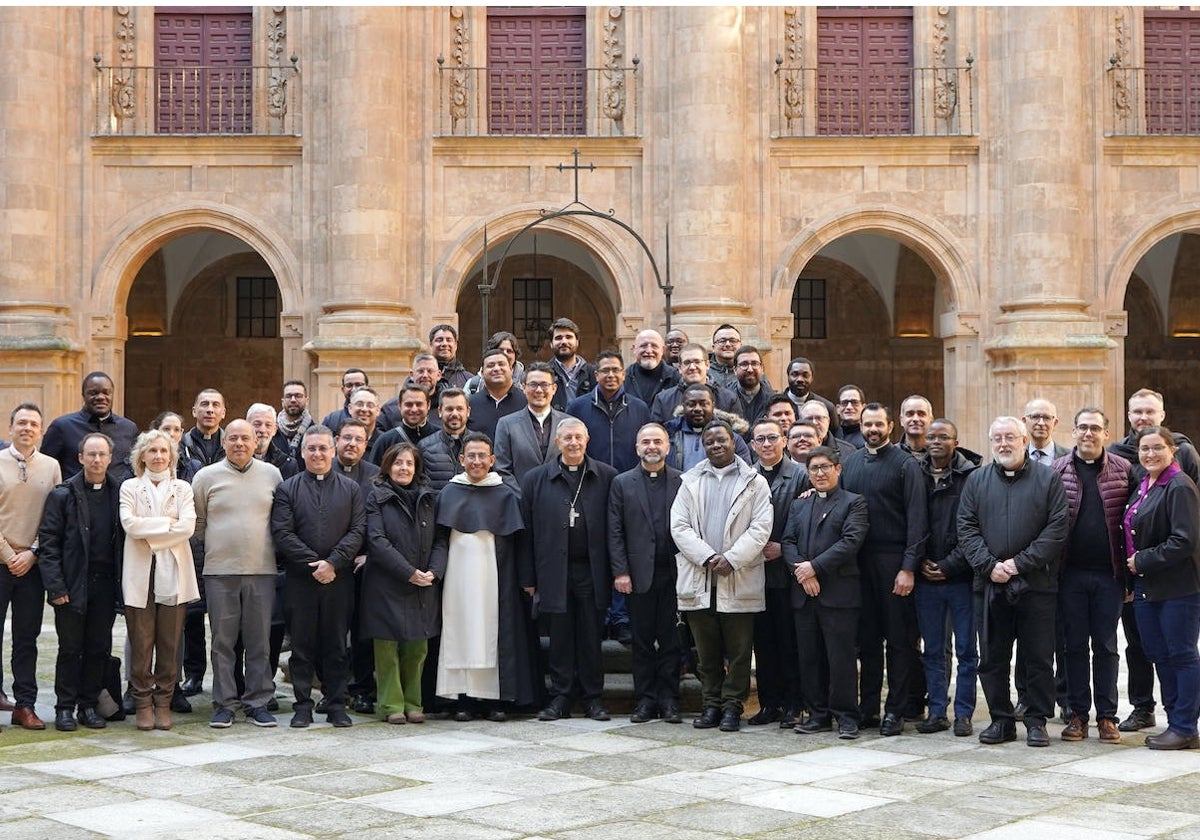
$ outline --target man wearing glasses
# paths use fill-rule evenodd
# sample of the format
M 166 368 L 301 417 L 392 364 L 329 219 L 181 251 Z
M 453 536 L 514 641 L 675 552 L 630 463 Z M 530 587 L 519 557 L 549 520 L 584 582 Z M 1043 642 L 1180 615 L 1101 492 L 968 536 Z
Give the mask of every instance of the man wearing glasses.
M 865 440 L 862 433 L 860 424 L 861 414 L 865 401 L 864 390 L 853 384 L 842 385 L 838 395 L 837 414 L 839 421 L 833 432 L 836 437 L 849 443 L 858 448 L 865 446 Z
M 768 404 L 775 391 L 764 381 L 762 357 L 757 348 L 749 345 L 742 345 L 735 354 L 734 366 L 737 382 L 732 390 L 737 402 L 737 413 L 748 423 L 753 423 L 765 413 Z
M 624 386 L 626 371 L 619 353 L 609 350 L 597 354 L 595 371 L 597 386 L 592 393 L 577 397 L 568 404 L 567 413 L 583 420 L 589 431 L 588 455 L 612 466 L 620 472 L 633 468 L 639 461 L 634 447 L 638 430 L 650 420 L 649 409 L 643 401 L 625 392 Z
M 523 387 L 527 402 L 527 410 L 502 417 L 498 423 L 495 442 L 496 470 L 501 473 L 512 474 L 520 484 L 527 474 L 537 467 L 558 457 L 559 450 L 555 440 L 559 424 L 569 416 L 551 406 L 557 389 L 553 369 L 547 362 L 533 362 L 526 369 Z
M 21 403 L 10 415 L 10 445 L 0 452 L 0 624 L 12 605 L 12 654 L 13 724 L 32 730 L 46 729 L 34 709 L 37 697 L 36 672 L 37 658 L 37 637 L 41 629 L 44 589 L 40 570 L 37 564 L 37 534 L 47 496 L 61 480 L 60 464 L 54 458 L 37 452 L 43 433 L 41 409 L 33 403 Z
M 714 332 L 712 340 L 712 352 L 708 375 L 710 384 L 718 388 L 733 388 L 737 383 L 734 367 L 734 357 L 742 342 L 740 331 L 731 324 L 722 324 Z
M 654 422 L 665 424 L 677 416 L 679 407 L 683 404 L 685 390 L 692 385 L 701 384 L 708 384 L 713 396 L 714 406 L 721 411 L 736 413 L 737 407 L 735 398 L 730 391 L 710 384 L 708 379 L 709 365 L 707 353 L 700 344 L 687 344 L 681 349 L 677 366 L 682 376 L 682 381 L 674 387 L 666 389 L 656 396 L 651 407 L 651 417 Z
M 1070 454 L 1071 450 L 1055 442 L 1051 436 L 1059 421 L 1055 405 L 1046 399 L 1032 399 L 1026 404 L 1022 420 L 1026 425 L 1030 438 L 1028 450 L 1030 458 L 1037 462 L 1049 465 L 1060 458 Z

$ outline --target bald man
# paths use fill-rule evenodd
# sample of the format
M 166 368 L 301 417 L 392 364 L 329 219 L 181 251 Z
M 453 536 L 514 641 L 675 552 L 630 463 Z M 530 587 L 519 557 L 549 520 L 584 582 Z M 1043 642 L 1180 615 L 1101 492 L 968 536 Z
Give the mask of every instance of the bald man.
M 624 384 L 625 392 L 643 401 L 648 406 L 652 406 L 659 393 L 678 384 L 683 380 L 679 370 L 666 362 L 664 358 L 665 343 L 661 334 L 654 330 L 650 329 L 639 332 L 633 344 L 634 362 L 627 368 Z

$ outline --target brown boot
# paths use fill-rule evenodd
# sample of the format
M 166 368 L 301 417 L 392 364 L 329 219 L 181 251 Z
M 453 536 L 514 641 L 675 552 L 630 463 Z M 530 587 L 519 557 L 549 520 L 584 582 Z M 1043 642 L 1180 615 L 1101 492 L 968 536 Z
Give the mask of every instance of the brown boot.
M 1062 741 L 1079 741 L 1088 738 L 1088 724 L 1077 715 L 1073 714 L 1066 726 L 1061 734 Z
M 154 729 L 163 730 L 170 730 L 173 724 L 171 711 L 168 705 L 163 707 L 156 707 L 154 710 Z
M 143 731 L 149 731 L 153 729 L 155 720 L 154 709 L 148 705 L 146 706 L 138 706 L 135 711 L 135 716 L 137 729 Z

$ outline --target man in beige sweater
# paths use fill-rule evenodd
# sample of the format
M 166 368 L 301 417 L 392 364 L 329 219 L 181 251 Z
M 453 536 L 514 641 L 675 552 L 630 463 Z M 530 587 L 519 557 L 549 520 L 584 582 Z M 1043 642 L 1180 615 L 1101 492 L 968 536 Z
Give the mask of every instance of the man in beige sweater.
M 274 491 L 282 479 L 277 467 L 254 458 L 257 443 L 251 423 L 237 419 L 227 425 L 222 443 L 226 458 L 200 470 L 192 483 L 197 515 L 196 536 L 204 542 L 204 576 L 212 641 L 213 697 L 215 710 L 209 726 L 222 729 L 232 725 L 237 707 L 244 707 L 247 718 L 257 726 L 274 727 L 277 721 L 265 707 L 275 693 L 269 661 L 270 622 L 274 599 L 276 563 L 269 523 Z M 235 679 L 235 647 L 240 637 L 244 647 L 245 691 L 239 699 Z
M 37 697 L 36 677 L 37 641 L 42 622 L 44 590 L 36 555 L 36 537 L 47 496 L 61 480 L 61 468 L 56 460 L 37 451 L 43 435 L 42 415 L 38 405 L 23 402 L 11 413 L 9 433 L 12 443 L 0 453 L 0 625 L 12 605 L 12 653 L 13 723 L 32 730 L 46 729 L 34 710 Z

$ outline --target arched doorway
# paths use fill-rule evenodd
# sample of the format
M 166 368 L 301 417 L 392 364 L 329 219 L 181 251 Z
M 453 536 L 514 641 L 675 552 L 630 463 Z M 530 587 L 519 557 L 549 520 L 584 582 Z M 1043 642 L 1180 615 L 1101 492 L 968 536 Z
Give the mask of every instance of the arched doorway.
M 283 376 L 283 343 L 280 330 L 281 301 L 278 283 L 266 260 L 247 243 L 230 234 L 208 229 L 191 229 L 165 243 L 146 259 L 134 279 L 126 304 L 129 337 L 125 349 L 125 414 L 144 428 L 159 411 L 169 409 L 182 413 L 188 419 L 195 394 L 204 387 L 215 387 L 225 395 L 229 419 L 242 415 L 252 402 L 277 403 Z
M 1196 384 L 1200 371 L 1200 235 L 1200 231 L 1175 233 L 1156 242 L 1138 261 L 1126 287 L 1124 305 L 1128 319 L 1128 332 L 1124 348 L 1125 378 L 1122 405 L 1130 393 L 1141 388 L 1150 388 L 1163 394 L 1167 412 L 1167 426 L 1191 436 L 1200 431 L 1200 387 Z M 1123 414 L 1113 422 L 1117 429 L 1125 425 Z
M 821 248 L 800 271 L 793 290 L 792 311 L 795 326 L 790 355 L 811 358 L 815 367 L 814 391 L 834 400 L 841 385 L 854 382 L 865 390 L 868 400 L 880 402 L 896 410 L 904 397 L 917 392 L 929 398 L 937 415 L 946 411 L 942 339 L 936 334 L 937 317 L 947 306 L 932 268 L 920 255 L 896 239 L 879 234 L 862 232 L 840 237 Z
M 504 330 L 513 332 L 522 344 L 522 361 L 547 360 L 551 357 L 547 332 L 549 325 L 555 318 L 566 317 L 576 322 L 581 330 L 579 352 L 590 361 L 599 350 L 617 347 L 615 287 L 608 272 L 592 253 L 570 238 L 552 231 L 529 231 L 514 242 L 504 262 L 498 286 L 491 294 L 489 302 L 489 334 Z M 457 304 L 460 331 L 459 356 L 468 369 L 477 369 L 484 344 L 488 336 L 482 335 L 482 312 L 479 286 L 482 279 L 481 258 L 473 264 L 459 293 Z M 501 241 L 489 250 L 488 276 L 489 280 L 506 243 Z

